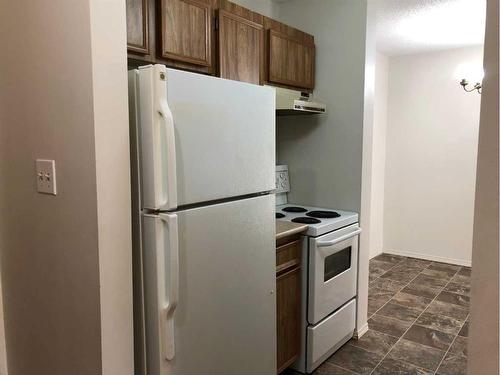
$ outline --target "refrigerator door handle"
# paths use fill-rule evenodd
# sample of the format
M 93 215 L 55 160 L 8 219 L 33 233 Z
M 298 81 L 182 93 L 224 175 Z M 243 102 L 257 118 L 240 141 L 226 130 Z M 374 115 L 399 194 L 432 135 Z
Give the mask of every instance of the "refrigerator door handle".
M 155 87 L 158 106 L 158 114 L 160 118 L 160 126 L 164 136 L 160 138 L 160 145 L 159 149 L 160 157 L 162 161 L 158 166 L 162 169 L 156 172 L 158 175 L 163 176 L 162 182 L 160 208 L 166 210 L 171 210 L 177 208 L 177 187 L 176 154 L 176 145 L 175 128 L 172 113 L 168 104 L 167 95 L 167 74 L 163 66 L 158 67 L 157 76 L 160 81 Z
M 159 242 L 162 244 L 157 250 L 158 283 L 159 299 L 161 339 L 162 356 L 167 360 L 172 360 L 175 355 L 174 314 L 178 303 L 179 277 L 179 250 L 178 227 L 178 219 L 176 214 L 160 214 L 159 216 L 162 222 L 162 238 Z

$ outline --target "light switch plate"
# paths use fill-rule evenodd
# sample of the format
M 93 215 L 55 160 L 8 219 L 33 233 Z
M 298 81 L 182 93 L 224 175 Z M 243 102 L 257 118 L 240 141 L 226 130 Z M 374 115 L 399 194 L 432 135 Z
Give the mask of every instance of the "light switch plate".
M 276 193 L 285 193 L 290 191 L 290 185 L 288 171 L 288 166 L 286 165 L 277 165 L 275 171 L 275 173 Z
M 39 193 L 57 195 L 56 182 L 56 175 L 55 160 L 37 159 L 36 162 L 36 171 L 37 189 Z

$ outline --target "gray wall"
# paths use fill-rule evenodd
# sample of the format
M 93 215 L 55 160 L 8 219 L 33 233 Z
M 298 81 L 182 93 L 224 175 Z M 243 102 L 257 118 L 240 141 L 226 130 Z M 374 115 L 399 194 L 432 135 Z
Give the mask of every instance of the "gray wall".
M 1 269 L 9 375 L 67 375 L 132 374 L 131 286 L 130 267 L 130 184 L 128 168 L 128 123 L 126 87 L 125 6 L 122 0 L 101 1 L 97 0 L 56 0 L 41 2 L 19 0 L 2 3 L 0 10 L 0 42 L 3 52 L 0 62 L 0 239 Z M 35 188 L 34 162 L 36 158 L 56 159 L 58 196 L 38 194 Z M 110 337 L 115 348 L 110 349 Z
M 278 163 L 289 165 L 292 191 L 288 200 L 299 203 L 359 211 L 361 204 L 361 187 L 364 89 L 365 63 L 365 38 L 367 1 L 331 0 L 292 0 L 280 4 L 278 14 L 282 21 L 314 35 L 316 46 L 316 87 L 314 95 L 327 104 L 327 114 L 320 116 L 279 118 L 277 125 Z
M 366 0 L 355 1 L 343 0 L 292 0 L 280 2 L 268 0 L 235 0 L 238 4 L 291 25 L 314 35 L 316 44 L 316 87 L 314 95 L 328 105 L 328 113 L 322 116 L 300 117 L 279 117 L 277 123 L 277 159 L 279 164 L 288 164 L 292 188 L 289 199 L 298 203 L 358 211 L 361 209 L 361 187 L 363 135 L 365 59 L 367 4 Z
M 278 9 L 278 5 L 275 1 L 269 0 L 232 0 L 233 2 L 265 16 L 274 18 Z

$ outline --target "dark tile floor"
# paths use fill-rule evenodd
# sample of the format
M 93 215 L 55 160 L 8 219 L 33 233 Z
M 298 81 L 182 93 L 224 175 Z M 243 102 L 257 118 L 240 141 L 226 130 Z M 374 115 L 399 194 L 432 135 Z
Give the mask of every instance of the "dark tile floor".
M 352 340 L 335 353 L 321 366 L 315 371 L 314 375 L 400 375 L 466 375 L 467 347 L 471 268 L 386 254 L 381 254 L 370 261 L 369 314 L 369 331 L 359 340 Z

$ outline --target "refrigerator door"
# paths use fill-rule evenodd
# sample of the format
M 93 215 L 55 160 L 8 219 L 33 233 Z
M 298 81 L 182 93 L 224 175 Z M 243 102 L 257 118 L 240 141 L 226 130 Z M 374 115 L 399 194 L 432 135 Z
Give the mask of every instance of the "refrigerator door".
M 132 200 L 132 255 L 134 310 L 133 309 L 134 323 L 134 359 L 135 375 L 146 375 L 145 360 L 145 338 L 144 315 L 143 280 L 143 262 L 142 251 L 141 230 L 140 187 L 138 160 L 137 129 L 137 105 L 133 94 L 136 90 L 137 81 L 135 78 L 137 72 L 133 70 L 129 72 L 129 108 L 130 130 L 131 176 Z
M 275 140 L 275 91 L 271 88 L 169 69 L 161 64 L 140 68 L 137 75 L 138 83 L 136 92 L 138 107 L 143 208 L 164 211 L 169 211 L 186 205 L 274 190 Z
M 145 292 L 147 365 L 148 375 L 183 375 L 190 374 L 219 375 L 274 375 L 276 371 L 275 230 L 273 194 L 158 215 L 143 214 L 144 288 Z

